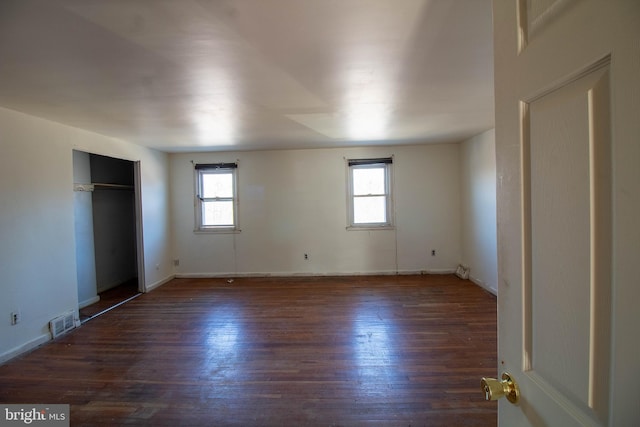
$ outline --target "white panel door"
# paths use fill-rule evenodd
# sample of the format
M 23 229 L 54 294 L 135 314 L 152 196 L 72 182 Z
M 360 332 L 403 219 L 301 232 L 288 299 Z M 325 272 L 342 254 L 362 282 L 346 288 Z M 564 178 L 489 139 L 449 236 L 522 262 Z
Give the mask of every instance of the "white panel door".
M 521 398 L 516 406 L 503 399 L 499 405 L 499 424 L 503 426 L 640 426 L 640 187 L 640 0 L 494 0 L 494 32 L 498 198 L 499 328 L 499 372 L 507 371 L 520 386 Z

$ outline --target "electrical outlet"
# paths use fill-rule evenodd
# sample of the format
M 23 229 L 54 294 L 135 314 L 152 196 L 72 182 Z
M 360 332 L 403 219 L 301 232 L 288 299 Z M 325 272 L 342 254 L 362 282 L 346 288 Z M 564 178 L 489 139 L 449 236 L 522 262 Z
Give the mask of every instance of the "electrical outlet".
M 174 259 L 173 262 L 174 266 L 177 267 L 181 264 L 180 263 L 179 259 Z
M 15 325 L 21 321 L 21 315 L 20 311 L 14 311 L 16 312 L 12 312 L 10 316 L 11 316 L 11 325 Z
M 433 256 L 436 256 L 436 251 L 434 248 L 431 252 L 432 257 Z
M 304 259 L 307 260 L 309 259 L 308 255 L 306 252 L 304 255 Z

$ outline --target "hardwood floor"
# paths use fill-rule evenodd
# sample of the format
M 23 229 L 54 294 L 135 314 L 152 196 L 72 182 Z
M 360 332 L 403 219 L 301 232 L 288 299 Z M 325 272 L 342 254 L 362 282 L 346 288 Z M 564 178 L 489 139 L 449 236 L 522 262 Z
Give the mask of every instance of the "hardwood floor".
M 496 375 L 496 298 L 472 283 L 453 276 L 396 276 L 309 278 L 247 278 L 228 283 L 222 279 L 177 279 L 94 319 L 70 333 L 0 367 L 0 403 L 62 403 L 71 404 L 71 426 L 117 425 L 218 426 L 353 426 L 496 426 L 497 404 L 483 401 L 479 378 Z
M 136 277 L 120 285 L 100 293 L 100 300 L 97 302 L 79 310 L 79 313 L 81 322 L 87 321 L 103 313 L 113 307 L 141 293 L 138 290 L 138 281 Z

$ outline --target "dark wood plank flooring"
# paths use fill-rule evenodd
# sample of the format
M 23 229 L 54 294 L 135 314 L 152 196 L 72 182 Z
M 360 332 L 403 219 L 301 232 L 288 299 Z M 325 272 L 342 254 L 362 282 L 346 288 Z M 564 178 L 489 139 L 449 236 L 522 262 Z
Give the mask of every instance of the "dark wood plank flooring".
M 317 277 L 313 278 L 242 278 L 229 283 L 222 279 L 177 279 L 98 317 L 66 335 L 0 367 L 0 403 L 62 403 L 71 404 L 71 426 L 119 425 L 188 426 L 370 426 L 496 426 L 497 404 L 484 401 L 479 385 L 481 376 L 496 376 L 496 298 L 473 284 L 453 276 L 433 276 Z
M 85 307 L 79 310 L 80 320 L 84 322 L 121 303 L 134 296 L 139 294 L 137 277 L 130 280 L 120 285 L 100 293 L 100 301 Z

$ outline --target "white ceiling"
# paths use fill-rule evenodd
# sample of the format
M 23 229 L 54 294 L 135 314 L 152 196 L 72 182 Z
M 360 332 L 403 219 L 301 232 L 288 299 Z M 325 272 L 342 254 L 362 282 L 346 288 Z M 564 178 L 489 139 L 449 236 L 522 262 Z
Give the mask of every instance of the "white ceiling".
M 376 144 L 454 142 L 494 127 L 491 0 L 0 0 L 0 106 L 169 152 L 184 151 L 328 147 Z

